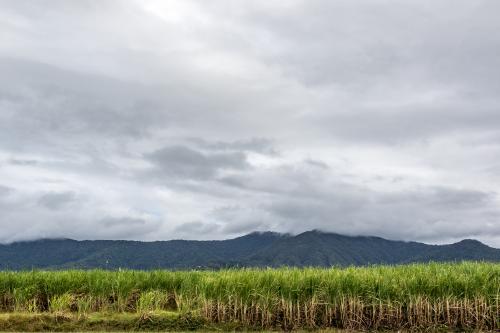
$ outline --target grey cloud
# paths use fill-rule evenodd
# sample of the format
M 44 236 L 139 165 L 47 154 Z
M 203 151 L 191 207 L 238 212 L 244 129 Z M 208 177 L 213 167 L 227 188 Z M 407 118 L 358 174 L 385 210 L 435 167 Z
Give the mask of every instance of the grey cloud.
M 9 187 L 1 185 L 0 186 L 0 197 L 3 196 L 9 195 L 8 194 L 13 192 L 13 189 Z
M 412 110 L 408 110 L 404 107 L 398 107 L 397 110 L 392 109 L 367 109 L 321 115 L 311 121 L 328 131 L 331 137 L 340 139 L 346 142 L 352 142 L 371 144 L 387 144 L 394 145 L 417 141 L 424 142 L 438 136 L 460 133 L 464 135 L 491 133 L 496 133 L 500 125 L 500 117 L 497 111 L 499 104 L 478 109 L 476 104 L 463 101 L 459 104 L 455 103 L 446 104 L 439 107 L 428 105 L 412 105 Z
M 155 165 L 159 174 L 164 176 L 192 179 L 209 179 L 215 177 L 220 170 L 242 170 L 250 167 L 246 159 L 246 155 L 240 152 L 208 153 L 203 153 L 185 146 L 167 146 L 144 156 Z
M 253 221 L 254 225 L 266 226 L 270 229 L 295 233 L 311 229 L 317 229 L 353 235 L 377 235 L 394 239 L 417 240 L 433 242 L 440 239 L 444 234 L 451 239 L 466 238 L 469 234 L 483 239 L 500 235 L 497 221 L 500 211 L 497 205 L 497 193 L 490 191 L 439 186 L 420 186 L 413 189 L 404 189 L 388 191 L 372 189 L 363 185 L 344 181 L 340 182 L 331 177 L 332 170 L 324 170 L 327 172 L 314 177 L 315 169 L 279 168 L 268 174 L 261 174 L 257 179 L 234 176 L 225 180 L 225 184 L 252 193 L 252 209 L 237 207 L 217 212 L 217 220 L 234 226 L 245 225 L 244 221 Z
M 271 10 L 262 10 L 261 6 L 248 5 L 239 11 L 231 4 L 205 4 L 214 16 L 222 10 L 236 12 L 226 20 L 239 28 L 244 21 L 246 29 L 236 30 L 243 38 L 250 32 L 254 38 L 246 47 L 256 51 L 255 57 L 295 79 L 314 92 L 324 91 L 323 97 L 309 102 L 306 108 L 313 111 L 302 114 L 300 120 L 311 123 L 311 128 L 320 129 L 332 139 L 343 139 L 349 143 L 362 142 L 369 143 L 396 144 L 408 141 L 420 141 L 457 131 L 461 133 L 488 131 L 497 131 L 500 119 L 497 111 L 500 105 L 497 94 L 500 83 L 500 59 L 495 56 L 500 49 L 500 37 L 495 33 L 500 27 L 493 14 L 499 9 L 499 4 L 489 1 L 480 1 L 473 4 L 466 1 L 433 3 L 429 2 L 364 1 L 354 2 L 297 1 L 292 4 L 270 5 Z M 269 47 L 270 52 L 256 52 L 262 47 L 261 43 Z M 446 15 L 436 15 L 437 11 Z
M 25 159 L 11 159 L 10 158 L 9 163 L 16 165 L 23 166 L 32 166 L 37 164 L 38 162 L 37 160 Z
M 186 222 L 176 227 L 174 230 L 177 233 L 182 237 L 190 239 L 193 238 L 193 235 L 204 234 L 212 235 L 216 233 L 220 230 L 220 225 L 213 223 L 209 223 L 198 221 L 192 222 Z
M 352 234 L 371 234 L 395 238 L 441 241 L 456 238 L 480 238 L 500 247 L 498 188 L 500 157 L 500 64 L 499 3 L 492 1 L 346 1 L 236 2 L 176 1 L 58 1 L 49 3 L 8 1 L 0 3 L 2 42 L 0 48 L 0 160 L 0 200 L 0 241 L 44 237 L 155 239 L 184 238 L 223 238 L 258 229 L 295 232 L 316 228 Z
M 237 176 L 226 176 L 218 178 L 218 182 L 222 183 L 222 184 L 237 188 L 248 189 L 248 179 L 244 179 L 247 177 Z
M 4 120 L 2 128 L 4 134 L 32 144 L 41 139 L 46 140 L 50 138 L 49 133 L 68 136 L 89 135 L 117 135 L 136 136 L 147 132 L 152 125 L 159 122 L 164 116 L 159 110 L 157 98 L 142 85 L 97 75 L 84 74 L 50 65 L 34 62 L 0 58 L 0 69 L 9 79 L 0 80 L 0 90 L 13 97 L 0 99 L 0 106 L 3 114 L 0 119 Z
M 253 174 L 232 175 L 219 178 L 218 180 L 225 185 L 232 186 L 239 189 L 272 195 L 283 195 L 287 196 L 292 195 L 302 198 L 315 196 L 320 198 L 332 190 L 325 187 L 327 179 L 330 175 L 327 173 L 329 168 L 319 167 L 305 159 L 299 163 L 293 165 L 287 164 L 281 164 L 274 168 L 270 168 L 263 170 L 258 170 Z M 346 189 L 355 190 L 356 188 L 341 181 L 333 183 L 335 187 L 341 187 Z
M 238 235 L 254 232 L 260 230 L 268 230 L 270 226 L 262 221 L 250 219 L 246 221 L 242 221 L 234 220 L 226 224 L 222 229 L 223 232 L 231 235 L 236 234 L 240 234 Z
M 266 229 L 271 226 L 259 216 L 259 212 L 250 207 L 232 206 L 225 206 L 221 207 L 218 207 L 213 210 L 207 215 L 218 221 L 224 222 L 225 223 L 220 223 L 221 231 L 228 234 L 238 234 L 247 233 L 259 230 L 262 228 Z
M 281 11 L 263 11 L 249 9 L 248 21 L 271 35 L 279 46 L 275 57 L 267 57 L 274 65 L 286 67 L 288 72 L 309 84 L 341 84 L 359 88 L 382 83 L 402 75 L 407 81 L 426 80 L 448 84 L 459 84 L 475 90 L 480 87 L 491 89 L 491 83 L 498 87 L 498 79 L 494 79 L 499 59 L 493 57 L 500 45 L 498 36 L 488 33 L 499 28 L 499 24 L 492 14 L 500 7 L 496 2 L 482 1 L 472 4 L 466 1 L 433 3 L 425 2 L 369 1 L 355 2 L 343 1 L 331 3 L 320 1 L 301 1 Z M 436 15 L 436 11 L 446 13 L 446 19 L 441 15 Z
M 217 235 L 221 234 L 233 236 L 253 232 L 262 228 L 262 230 L 268 230 L 270 226 L 261 221 L 251 219 L 245 220 L 241 215 L 242 211 L 233 207 L 220 207 L 215 209 L 205 217 L 206 221 L 185 222 L 174 229 L 174 232 L 181 237 L 185 239 L 209 239 L 218 238 Z M 232 219 L 227 220 L 229 214 L 228 210 L 233 211 L 234 215 Z
M 383 192 L 366 191 L 355 196 L 350 192 L 349 196 L 341 192 L 335 192 L 321 199 L 315 198 L 308 199 L 290 197 L 286 198 L 278 198 L 270 203 L 263 205 L 265 209 L 273 214 L 281 223 L 283 228 L 288 228 L 292 231 L 303 231 L 312 227 L 323 230 L 355 235 L 377 235 L 389 238 L 396 239 L 431 241 L 439 240 L 443 234 L 457 239 L 465 238 L 469 235 L 487 237 L 493 235 L 499 235 L 500 229 L 496 225 L 497 216 L 488 216 L 485 212 L 492 209 L 499 213 L 493 200 L 483 200 L 491 195 L 487 193 L 476 193 L 472 198 L 461 190 L 448 189 L 440 191 L 453 200 L 449 200 L 436 197 L 435 189 L 428 189 L 416 195 L 412 193 L 401 192 L 388 194 Z
M 219 151 L 242 151 L 253 152 L 262 154 L 267 155 L 278 155 L 277 151 L 274 147 L 272 140 L 264 138 L 254 138 L 247 140 L 239 140 L 228 142 L 220 141 L 210 142 L 200 138 L 190 138 L 189 141 L 194 142 L 198 146 L 203 149 Z
M 329 168 L 328 164 L 322 161 L 318 160 L 316 160 L 308 158 L 308 159 L 305 160 L 305 164 L 306 163 L 315 167 L 322 169 L 327 169 Z
M 493 203 L 497 195 L 493 192 L 486 192 L 468 189 L 460 189 L 441 187 L 432 187 L 430 188 L 425 188 L 418 192 L 411 192 L 402 198 L 402 200 L 411 201 L 415 200 L 438 206 L 442 208 L 449 207 L 452 209 L 476 207 L 491 203 Z
M 63 237 L 78 239 L 135 239 L 139 238 L 145 239 L 161 228 L 161 220 L 154 216 L 136 210 L 131 206 L 127 206 L 127 214 L 122 215 L 112 211 L 117 208 L 116 204 L 104 204 L 86 194 L 86 200 L 80 200 L 81 195 L 76 196 L 73 192 L 66 192 L 36 193 L 32 194 L 22 191 L 11 191 L 8 196 L 0 196 L 0 207 L 2 211 L 0 218 L 0 224 L 2 228 L 0 235 L 0 243 L 7 243 L 19 240 L 29 240 L 43 238 L 59 238 Z
M 131 227 L 142 226 L 146 224 L 146 221 L 142 219 L 125 217 L 126 218 L 118 218 L 108 217 L 100 221 L 103 227 L 115 227 L 120 226 Z
M 106 216 L 101 219 L 98 219 L 94 221 L 86 221 L 86 224 L 77 229 L 78 239 L 95 239 L 95 231 L 90 228 L 100 228 L 99 239 L 108 239 L 121 240 L 119 239 L 133 240 L 139 238 L 145 238 L 156 232 L 160 229 L 161 221 L 147 219 L 139 217 L 127 216 Z
M 38 204 L 52 210 L 57 210 L 75 201 L 76 199 L 76 194 L 73 192 L 61 192 L 59 193 L 47 193 L 41 196 L 38 200 Z

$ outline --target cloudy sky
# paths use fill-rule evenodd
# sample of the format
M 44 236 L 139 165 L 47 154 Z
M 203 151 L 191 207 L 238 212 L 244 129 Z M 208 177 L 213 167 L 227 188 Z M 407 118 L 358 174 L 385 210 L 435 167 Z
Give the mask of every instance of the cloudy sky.
M 388 238 L 443 243 L 471 237 L 500 248 L 500 26 L 498 1 L 432 0 L 398 1 L 377 0 L 205 1 L 115 0 L 36 1 L 0 0 L 0 242 L 40 238 L 167 240 L 175 238 L 200 239 L 224 239 L 259 230 L 297 233 L 315 228 L 350 235 L 375 235 Z

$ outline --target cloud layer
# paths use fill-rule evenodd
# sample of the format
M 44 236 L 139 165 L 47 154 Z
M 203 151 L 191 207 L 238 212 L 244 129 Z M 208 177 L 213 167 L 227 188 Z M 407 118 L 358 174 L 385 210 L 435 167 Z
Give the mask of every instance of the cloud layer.
M 55 1 L 48 3 L 9 1 L 0 2 L 0 242 L 49 237 L 155 240 L 179 238 L 216 239 L 231 237 L 259 229 L 295 233 L 311 229 L 440 243 L 473 237 L 500 248 L 500 203 L 497 191 L 500 180 L 500 42 L 498 12 L 500 5 L 493 1 L 335 1 L 242 2 L 220 1 Z

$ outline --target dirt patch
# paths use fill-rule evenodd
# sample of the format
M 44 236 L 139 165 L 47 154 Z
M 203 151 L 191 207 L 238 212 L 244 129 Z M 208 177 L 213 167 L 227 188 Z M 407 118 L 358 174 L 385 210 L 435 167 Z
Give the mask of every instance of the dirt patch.
M 14 311 L 15 307 L 15 300 L 13 296 L 9 293 L 5 293 L 0 296 L 0 311 L 5 312 L 9 312 Z
M 141 295 L 141 291 L 137 289 L 134 289 L 130 294 L 127 299 L 125 306 L 126 311 L 131 312 L 135 312 L 137 309 L 137 305 Z
M 178 309 L 178 305 L 176 297 L 176 295 L 172 293 L 171 293 L 167 296 L 166 309 L 166 310 L 173 311 L 177 311 Z
M 49 310 L 49 298 L 45 292 L 40 292 L 35 295 L 35 302 L 37 310 L 41 312 L 45 312 Z

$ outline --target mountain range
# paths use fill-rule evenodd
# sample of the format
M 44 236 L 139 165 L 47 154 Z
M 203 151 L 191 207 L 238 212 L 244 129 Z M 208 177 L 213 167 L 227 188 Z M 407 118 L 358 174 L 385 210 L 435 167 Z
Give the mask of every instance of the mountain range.
M 308 266 L 327 267 L 334 266 L 384 264 L 402 264 L 416 262 L 443 261 L 460 261 L 467 260 L 500 262 L 500 249 L 493 248 L 475 240 L 464 240 L 453 244 L 443 245 L 430 245 L 422 243 L 389 240 L 378 237 L 360 236 L 355 237 L 313 230 L 296 235 L 282 234 L 270 232 L 255 232 L 238 238 L 216 241 L 173 240 L 149 242 L 114 240 L 79 241 L 68 239 L 48 239 L 18 242 L 0 245 L 0 270 L 53 269 L 79 268 L 84 269 L 98 268 L 113 269 L 123 268 L 136 269 L 214 269 L 228 267 L 267 267 L 292 266 L 301 267 Z

